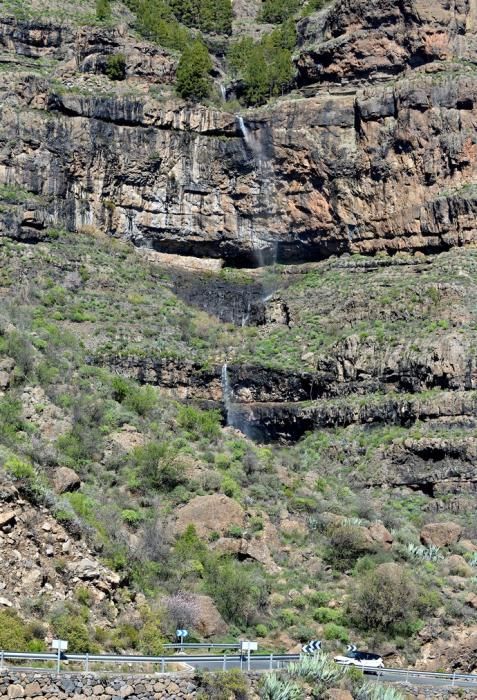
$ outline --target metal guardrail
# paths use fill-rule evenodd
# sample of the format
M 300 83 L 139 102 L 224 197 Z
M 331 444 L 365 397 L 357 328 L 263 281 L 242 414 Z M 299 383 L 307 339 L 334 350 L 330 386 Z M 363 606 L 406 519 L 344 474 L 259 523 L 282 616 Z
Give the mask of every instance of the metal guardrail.
M 244 670 L 252 670 L 258 666 L 258 670 L 276 670 L 284 667 L 287 663 L 301 659 L 301 654 L 260 654 L 254 653 L 250 655 L 226 654 L 214 655 L 152 656 L 101 654 L 72 654 L 63 655 L 62 662 L 79 662 L 83 668 L 79 671 L 64 671 L 62 672 L 86 673 L 90 671 L 90 664 L 99 663 L 123 665 L 146 664 L 159 667 L 161 673 L 165 673 L 168 665 L 182 663 L 193 666 L 198 665 L 206 668 L 210 666 L 216 670 L 225 670 L 230 666 L 239 667 Z M 477 674 L 470 674 L 448 673 L 389 668 L 376 669 L 375 667 L 363 665 L 360 669 L 365 673 L 372 672 L 381 681 L 411 683 L 413 679 L 438 681 L 444 684 L 446 680 L 450 686 L 477 686 Z M 48 653 L 14 652 L 0 651 L 0 669 L 3 669 L 5 661 L 14 662 L 36 661 L 57 663 L 58 657 L 56 653 Z M 48 673 L 57 673 L 57 668 L 33 668 L 32 670 Z M 202 647 L 222 647 L 230 648 L 229 645 L 206 645 Z M 169 645 L 169 648 L 180 647 L 180 645 Z M 189 648 L 197 647 L 197 645 L 190 645 Z
M 404 669 L 384 668 L 382 669 L 374 669 L 378 676 L 383 678 L 385 681 L 387 675 L 396 675 L 402 677 L 402 682 L 411 682 L 412 678 L 426 679 L 426 678 L 440 681 L 451 680 L 451 686 L 455 685 L 456 681 L 460 683 L 468 683 L 472 685 L 477 685 L 477 674 L 466 674 L 439 672 L 421 671 L 411 669 Z M 367 671 L 372 669 L 364 667 Z
M 160 673 L 165 673 L 167 665 L 181 663 L 192 666 L 199 664 L 204 667 L 210 665 L 226 671 L 229 665 L 238 666 L 242 669 L 251 670 L 254 665 L 260 665 L 260 670 L 272 670 L 282 668 L 284 664 L 301 659 L 299 654 L 262 654 L 240 655 L 235 654 L 229 655 L 225 653 L 221 655 L 184 655 L 154 656 L 128 655 L 98 654 L 80 654 L 68 653 L 61 656 L 60 661 L 65 662 L 80 662 L 83 666 L 82 671 L 73 671 L 88 673 L 90 669 L 90 664 L 97 663 L 130 665 L 131 664 L 144 664 L 160 666 Z M 0 651 L 0 670 L 4 668 L 5 661 L 37 661 L 58 663 L 58 655 L 54 653 L 5 652 Z M 34 670 L 51 673 L 57 672 L 57 668 L 35 668 Z
M 232 643 L 228 644 L 224 643 L 172 643 L 164 644 L 163 647 L 165 649 L 202 649 L 200 648 L 209 649 L 241 649 L 241 642 L 237 643 Z

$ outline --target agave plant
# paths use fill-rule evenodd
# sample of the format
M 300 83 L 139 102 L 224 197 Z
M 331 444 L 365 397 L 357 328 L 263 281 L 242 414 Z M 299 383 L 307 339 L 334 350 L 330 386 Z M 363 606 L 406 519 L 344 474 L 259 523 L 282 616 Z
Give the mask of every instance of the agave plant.
M 414 559 L 418 559 L 426 561 L 436 562 L 442 560 L 443 556 L 438 546 L 434 545 L 424 546 L 426 545 L 416 545 L 410 542 L 407 546 L 407 552 L 410 557 Z
M 261 683 L 259 692 L 261 700 L 303 700 L 304 696 L 303 691 L 294 683 L 292 681 L 280 678 L 274 673 L 266 674 Z
M 361 526 L 365 525 L 365 521 L 361 518 L 357 517 L 347 517 L 343 519 L 342 524 L 345 526 L 350 526 L 348 527 L 357 526 Z
M 468 562 L 472 567 L 477 568 L 477 552 L 474 552 L 470 557 L 468 560 Z
M 366 683 L 360 687 L 355 696 L 355 700 L 405 700 L 405 696 L 397 689 L 393 687 L 381 685 L 374 683 Z
M 303 679 L 309 682 L 319 683 L 326 686 L 331 686 L 341 680 L 346 674 L 346 668 L 338 665 L 325 653 L 321 652 L 315 655 L 303 657 L 300 661 L 288 665 L 287 670 L 290 676 Z

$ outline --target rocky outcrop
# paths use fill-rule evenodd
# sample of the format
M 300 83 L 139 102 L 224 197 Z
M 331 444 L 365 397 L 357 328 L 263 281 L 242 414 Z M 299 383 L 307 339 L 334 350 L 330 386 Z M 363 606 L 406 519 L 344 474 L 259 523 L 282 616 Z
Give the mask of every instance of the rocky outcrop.
M 408 437 L 402 441 L 398 441 L 382 453 L 372 479 L 375 484 L 391 484 L 395 486 L 406 486 L 419 489 L 425 493 L 436 498 L 447 497 L 457 493 L 467 493 L 472 496 L 477 488 L 475 469 L 476 442 L 474 437 L 434 438 L 424 438 L 414 439 Z
M 0 481 L 0 556 L 2 563 L 0 582 L 0 604 L 15 608 L 31 618 L 33 612 L 27 607 L 30 600 L 41 598 L 44 612 L 50 610 L 53 606 L 75 599 L 76 591 L 86 589 L 92 603 L 92 615 L 99 624 L 109 626 L 114 618 L 121 612 L 134 612 L 134 603 L 123 604 L 120 577 L 97 560 L 94 553 L 84 540 L 73 537 L 51 514 L 47 508 L 33 505 L 21 497 L 19 490 L 5 476 Z M 101 605 L 102 601 L 109 609 L 110 618 L 103 617 Z
M 32 194 L 28 205 L 9 206 L 2 214 L 3 234 L 34 242 L 42 238 L 49 225 L 64 225 L 77 230 L 89 225 L 162 252 L 226 259 L 229 264 L 255 266 L 274 261 L 316 260 L 335 253 L 416 250 L 430 252 L 470 243 L 476 240 L 476 163 L 474 128 L 477 81 L 466 60 L 471 59 L 477 41 L 473 5 L 463 1 L 454 12 L 441 0 L 426 3 L 416 0 L 397 5 L 383 0 L 353 3 L 343 0 L 301 22 L 299 29 L 298 84 L 308 90 L 302 99 L 281 100 L 274 107 L 247 117 L 244 130 L 234 115 L 208 108 L 155 99 L 150 84 L 168 85 L 174 77 L 175 60 L 163 50 L 130 37 L 124 27 L 74 30 L 67 25 L 4 19 L 0 26 L 0 41 L 16 63 L 14 79 L 0 85 L 3 95 L 1 121 L 0 181 L 26 189 Z M 126 57 L 128 91 L 116 85 L 116 97 L 109 97 L 110 84 L 104 73 L 107 57 L 121 51 Z M 32 77 L 29 61 L 47 57 L 60 61 L 54 77 L 62 86 L 53 90 L 47 78 Z
M 437 523 L 429 523 L 422 528 L 420 535 L 421 542 L 426 546 L 433 545 L 440 547 L 445 547 L 457 543 L 462 533 L 462 527 L 456 523 L 452 522 L 441 522 Z
M 199 496 L 194 498 L 175 512 L 176 519 L 175 532 L 182 533 L 190 525 L 194 525 L 198 535 L 202 537 L 208 537 L 213 533 L 226 534 L 231 527 L 243 528 L 245 515 L 243 509 L 235 500 L 223 495 L 215 495 Z

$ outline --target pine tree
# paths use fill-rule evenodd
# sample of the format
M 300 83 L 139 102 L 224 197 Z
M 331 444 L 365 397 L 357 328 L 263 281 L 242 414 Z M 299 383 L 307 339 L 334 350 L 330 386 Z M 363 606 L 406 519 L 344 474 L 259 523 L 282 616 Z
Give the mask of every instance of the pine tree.
M 110 0 L 96 0 L 96 16 L 99 21 L 105 21 L 111 19 L 111 11 Z
M 178 94 L 184 98 L 198 101 L 205 98 L 210 94 L 211 84 L 211 80 L 209 75 L 212 68 L 212 62 L 205 44 L 201 40 L 196 40 L 184 49 L 178 66 L 176 80 Z

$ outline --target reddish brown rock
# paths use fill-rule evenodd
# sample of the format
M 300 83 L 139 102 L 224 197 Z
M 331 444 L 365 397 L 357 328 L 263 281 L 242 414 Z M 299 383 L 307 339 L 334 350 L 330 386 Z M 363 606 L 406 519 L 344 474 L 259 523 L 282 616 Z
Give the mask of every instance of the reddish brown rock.
M 381 545 L 385 549 L 391 549 L 393 542 L 393 538 L 391 534 L 383 524 L 382 522 L 378 521 L 368 527 L 368 531 L 373 541 Z
M 244 527 L 245 514 L 241 506 L 234 500 L 224 495 L 215 494 L 206 496 L 197 496 L 184 506 L 177 509 L 175 513 L 176 517 L 175 529 L 176 533 L 181 533 L 190 525 L 194 525 L 199 536 L 206 537 L 215 531 L 225 536 L 231 526 Z
M 462 533 L 462 527 L 454 522 L 440 522 L 436 523 L 429 523 L 422 528 L 420 535 L 421 543 L 427 546 L 432 545 L 440 547 L 444 547 L 455 544 L 457 543 Z
M 54 488 L 57 494 L 61 494 L 78 490 L 81 486 L 81 480 L 77 473 L 73 469 L 66 467 L 60 467 L 55 471 L 54 478 Z
M 195 626 L 196 626 L 198 632 L 205 637 L 224 634 L 227 630 L 227 625 L 220 614 L 212 600 L 209 596 L 203 595 L 197 595 L 195 598 L 199 605 L 199 616 Z

